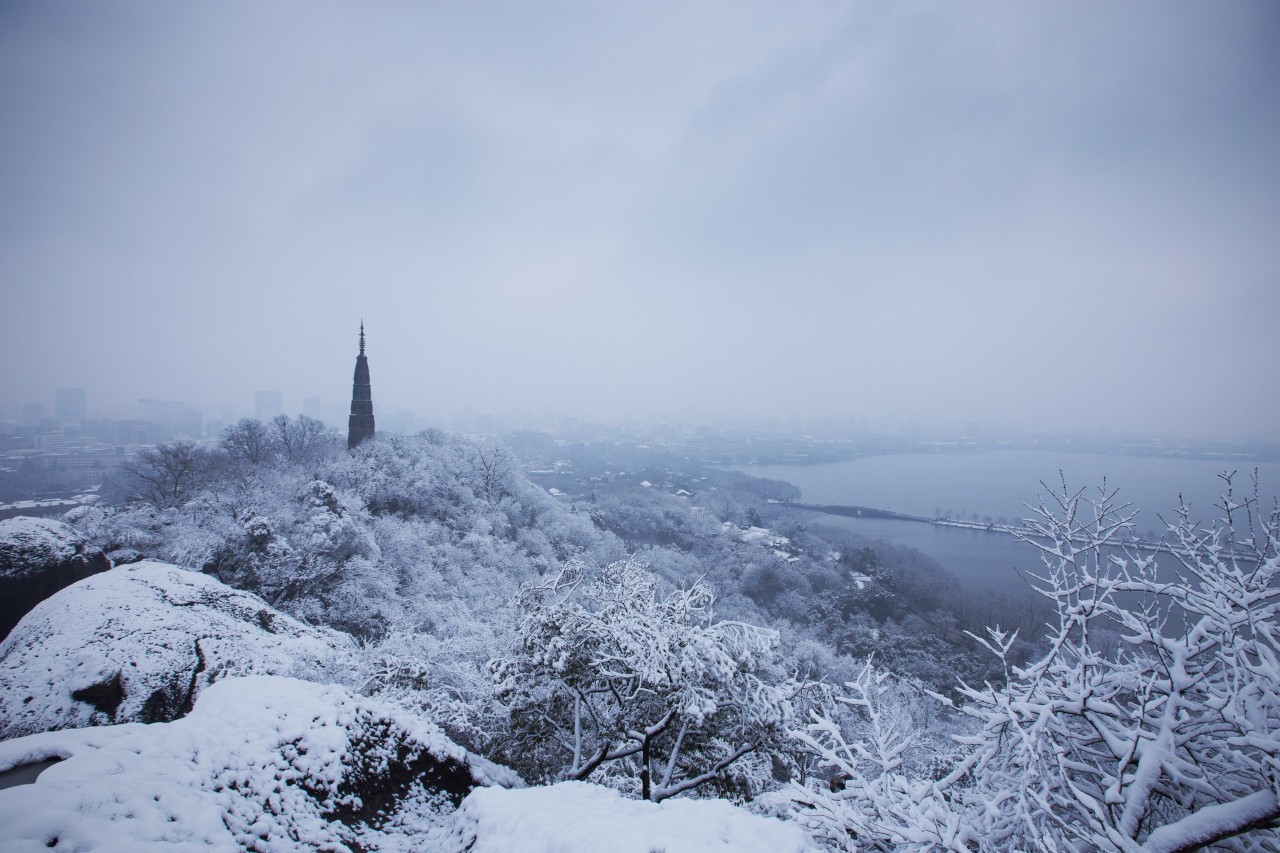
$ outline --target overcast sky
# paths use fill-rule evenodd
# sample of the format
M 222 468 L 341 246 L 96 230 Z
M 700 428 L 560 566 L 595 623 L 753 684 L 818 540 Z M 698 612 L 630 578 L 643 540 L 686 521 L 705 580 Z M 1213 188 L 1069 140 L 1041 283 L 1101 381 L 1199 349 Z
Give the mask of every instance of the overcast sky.
M 231 3 L 7 2 L 0 5 L 0 417 L 16 418 L 24 402 L 52 403 L 54 387 L 87 387 L 91 414 L 133 416 L 141 396 L 251 408 L 255 389 L 280 389 L 291 412 L 308 396 L 348 400 L 358 320 L 366 320 L 375 401 L 424 415 L 519 409 L 598 418 L 662 415 L 863 415 L 869 422 L 1129 430 L 1225 436 L 1280 436 L 1280 5 L 1273 2 L 681 3 Z

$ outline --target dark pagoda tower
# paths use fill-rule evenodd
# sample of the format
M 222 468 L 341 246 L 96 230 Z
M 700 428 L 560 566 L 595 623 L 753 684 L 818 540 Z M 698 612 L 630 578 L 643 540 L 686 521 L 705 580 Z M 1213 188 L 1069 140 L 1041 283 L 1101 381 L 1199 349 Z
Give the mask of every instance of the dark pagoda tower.
M 372 403 L 370 373 L 365 352 L 365 334 L 361 320 L 359 343 L 359 352 L 356 360 L 349 424 L 348 448 L 352 449 L 374 435 L 375 427 Z

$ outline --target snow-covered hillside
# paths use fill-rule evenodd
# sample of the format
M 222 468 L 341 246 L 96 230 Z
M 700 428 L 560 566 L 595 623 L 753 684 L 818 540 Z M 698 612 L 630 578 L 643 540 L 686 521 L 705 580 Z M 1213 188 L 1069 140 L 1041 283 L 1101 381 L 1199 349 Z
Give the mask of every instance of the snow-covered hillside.
M 301 667 L 316 667 L 352 649 L 352 639 L 332 630 L 307 626 L 277 611 L 252 594 L 228 587 L 207 576 L 148 560 L 92 576 L 59 592 L 29 612 L 0 646 L 0 739 L 56 729 L 134 721 L 151 722 L 173 719 L 189 707 L 196 694 L 216 680 L 231 674 L 289 674 Z

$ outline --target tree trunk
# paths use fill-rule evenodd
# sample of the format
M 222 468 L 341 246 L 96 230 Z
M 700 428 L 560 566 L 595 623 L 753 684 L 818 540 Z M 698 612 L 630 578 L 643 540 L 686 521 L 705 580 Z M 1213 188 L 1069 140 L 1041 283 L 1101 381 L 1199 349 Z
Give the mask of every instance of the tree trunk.
M 649 800 L 651 796 L 650 763 L 650 745 L 649 738 L 647 735 L 643 738 L 641 748 L 642 762 L 640 771 L 642 787 L 642 799 Z

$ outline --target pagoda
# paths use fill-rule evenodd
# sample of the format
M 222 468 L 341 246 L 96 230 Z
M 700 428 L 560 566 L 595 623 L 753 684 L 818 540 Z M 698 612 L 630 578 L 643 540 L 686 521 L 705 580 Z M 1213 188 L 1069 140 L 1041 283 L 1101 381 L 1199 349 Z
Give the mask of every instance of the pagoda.
M 370 373 L 365 352 L 366 343 L 363 321 L 360 322 L 359 349 L 355 366 L 351 406 L 349 420 L 348 448 L 353 449 L 367 439 L 374 437 L 375 425 L 372 403 Z

